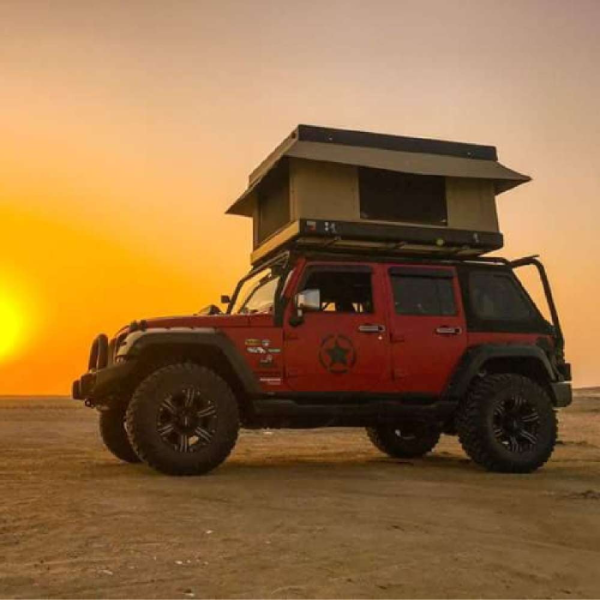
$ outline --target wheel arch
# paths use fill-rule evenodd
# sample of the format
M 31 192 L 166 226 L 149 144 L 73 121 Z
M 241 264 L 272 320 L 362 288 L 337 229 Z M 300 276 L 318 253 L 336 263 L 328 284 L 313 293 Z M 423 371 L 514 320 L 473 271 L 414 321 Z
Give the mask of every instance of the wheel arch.
M 132 382 L 134 386 L 151 372 L 160 366 L 184 362 L 191 362 L 211 369 L 225 380 L 230 386 L 237 400 L 243 422 L 249 420 L 254 416 L 252 400 L 260 391 L 255 375 L 244 360 L 231 340 L 219 330 L 207 329 L 188 331 L 156 331 L 136 332 L 135 337 L 127 342 L 126 353 L 119 349 L 119 355 L 125 356 L 127 360 L 135 361 L 135 367 L 132 373 Z
M 457 399 L 464 397 L 473 381 L 485 374 L 512 373 L 528 377 L 545 389 L 554 405 L 557 401 L 552 384 L 556 379 L 555 373 L 547 356 L 541 348 L 533 345 L 504 345 L 484 344 L 467 349 L 455 370 L 445 391 L 445 396 Z

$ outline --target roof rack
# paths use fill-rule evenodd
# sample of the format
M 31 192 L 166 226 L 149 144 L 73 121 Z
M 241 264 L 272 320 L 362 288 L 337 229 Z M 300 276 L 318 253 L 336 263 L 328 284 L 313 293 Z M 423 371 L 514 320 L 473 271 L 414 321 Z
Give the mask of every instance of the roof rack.
M 387 255 L 392 256 L 415 256 L 439 258 L 476 258 L 486 252 L 500 249 L 504 243 L 502 234 L 494 232 L 479 232 L 433 227 L 402 227 L 395 225 L 307 219 L 299 219 L 281 230 L 264 243 L 252 253 L 251 260 L 253 265 L 258 266 L 277 254 L 283 249 L 287 250 L 335 253 L 347 253 L 371 256 Z
M 392 254 L 378 253 L 369 255 L 353 252 L 304 251 L 296 254 L 314 260 L 349 261 L 357 261 L 366 260 L 374 262 L 387 262 L 400 261 L 404 263 L 431 264 L 468 264 L 493 265 L 500 265 L 512 268 L 509 260 L 502 257 L 488 257 L 484 260 L 479 257 L 474 257 L 443 255 L 440 256 L 407 254 Z M 256 271 L 260 270 L 267 265 L 259 264 L 255 270 Z M 290 256 L 294 255 L 293 251 Z

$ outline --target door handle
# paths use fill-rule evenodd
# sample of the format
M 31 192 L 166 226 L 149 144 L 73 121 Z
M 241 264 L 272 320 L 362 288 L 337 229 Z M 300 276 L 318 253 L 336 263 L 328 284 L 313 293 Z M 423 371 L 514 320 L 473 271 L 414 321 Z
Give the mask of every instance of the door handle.
M 385 330 L 385 326 L 377 324 L 365 324 L 358 327 L 358 331 L 362 333 L 383 333 Z
M 461 327 L 441 326 L 435 329 L 435 333 L 438 335 L 459 335 L 463 332 Z

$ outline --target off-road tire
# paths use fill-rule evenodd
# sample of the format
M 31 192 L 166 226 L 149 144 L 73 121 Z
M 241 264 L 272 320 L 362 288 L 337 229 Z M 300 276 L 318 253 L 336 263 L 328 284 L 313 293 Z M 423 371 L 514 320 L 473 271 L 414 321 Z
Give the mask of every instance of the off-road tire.
M 467 455 L 476 463 L 491 471 L 507 473 L 531 473 L 546 463 L 552 454 L 557 438 L 557 421 L 555 412 L 547 392 L 536 382 L 526 377 L 515 374 L 492 374 L 479 379 L 473 383 L 466 396 L 459 406 L 456 420 L 459 440 Z M 535 438 L 535 443 L 526 438 L 520 439 L 522 434 L 502 433 L 505 427 L 497 424 L 504 418 L 506 404 L 512 402 L 514 406 L 517 399 L 528 407 L 529 424 L 535 415 L 535 431 L 528 435 Z M 529 446 L 518 449 L 512 439 L 527 442 Z M 504 437 L 508 438 L 504 441 L 500 441 Z
M 218 375 L 210 369 L 191 363 L 179 363 L 162 367 L 152 373 L 138 385 L 128 406 L 126 419 L 129 438 L 137 454 L 146 464 L 163 473 L 178 476 L 200 475 L 214 469 L 226 459 L 234 447 L 237 440 L 240 425 L 237 401 L 229 385 Z M 187 441 L 184 448 L 176 448 L 166 441 L 161 429 L 165 427 L 160 421 L 165 410 L 165 403 L 178 395 L 187 394 L 187 390 L 195 390 L 196 398 L 200 398 L 212 411 L 210 418 L 214 420 L 210 432 L 206 430 L 205 435 L 210 435 L 209 442 L 199 438 L 191 451 Z M 178 439 L 183 440 L 184 435 L 173 431 L 176 445 Z
M 126 404 L 120 402 L 119 404 L 107 410 L 100 411 L 99 416 L 99 428 L 101 439 L 108 450 L 116 457 L 122 461 L 129 463 L 139 463 L 141 461 L 130 443 L 125 427 Z
M 404 426 L 404 430 L 401 426 L 387 425 L 372 426 L 366 429 L 369 438 L 376 448 L 393 458 L 415 458 L 423 456 L 432 451 L 437 444 L 441 435 L 441 431 L 436 427 L 423 425 L 419 426 Z

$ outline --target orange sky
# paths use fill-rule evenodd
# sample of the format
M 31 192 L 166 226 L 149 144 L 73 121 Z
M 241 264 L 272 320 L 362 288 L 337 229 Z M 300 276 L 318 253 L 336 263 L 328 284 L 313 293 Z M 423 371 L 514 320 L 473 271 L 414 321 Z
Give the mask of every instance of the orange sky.
M 506 237 L 505 256 L 541 253 L 552 278 L 578 385 L 600 384 L 599 239 L 600 197 L 600 67 L 600 1 L 385 1 L 355 2 L 113 1 L 2 1 L 0 13 L 0 393 L 69 393 L 71 380 L 83 371 L 92 337 L 102 330 L 111 333 L 134 318 L 194 311 L 228 291 L 249 265 L 250 222 L 222 213 L 244 187 L 248 173 L 298 122 L 498 145 L 501 161 L 534 177 L 533 182 L 498 198 L 501 226 Z

